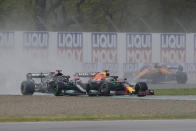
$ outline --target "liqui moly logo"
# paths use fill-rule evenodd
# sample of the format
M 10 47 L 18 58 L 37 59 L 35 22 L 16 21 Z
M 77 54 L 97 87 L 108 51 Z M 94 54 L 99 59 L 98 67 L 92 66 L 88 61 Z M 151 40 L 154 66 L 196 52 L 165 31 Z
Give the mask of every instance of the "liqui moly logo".
M 94 63 L 117 63 L 117 33 L 92 33 L 91 36 L 91 43 L 92 49 L 91 54 L 91 61 Z
M 0 48 L 7 49 L 13 49 L 15 46 L 14 41 L 15 43 L 15 33 L 13 32 L 0 32 Z
M 59 32 L 57 36 L 57 42 L 58 50 L 58 54 L 66 58 L 67 59 L 74 61 L 78 61 L 82 62 L 83 60 L 83 33 L 75 33 L 63 32 Z
M 161 63 L 167 64 L 168 63 L 186 63 L 186 34 L 161 34 L 161 50 L 160 54 L 161 58 Z
M 23 47 L 27 49 L 45 49 L 49 47 L 49 33 L 47 32 L 24 32 L 23 35 Z
M 126 62 L 129 63 L 150 63 L 152 60 L 152 35 L 150 34 L 139 34 L 127 33 L 126 36 Z

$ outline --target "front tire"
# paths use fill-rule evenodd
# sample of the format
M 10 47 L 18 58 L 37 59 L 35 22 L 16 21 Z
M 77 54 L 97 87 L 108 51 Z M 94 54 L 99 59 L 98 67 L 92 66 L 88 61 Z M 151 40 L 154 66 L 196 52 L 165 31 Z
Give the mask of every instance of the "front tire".
M 35 85 L 34 82 L 27 80 L 28 81 L 23 81 L 21 84 L 21 93 L 24 95 L 33 95 L 35 89 Z
M 148 90 L 148 87 L 146 83 L 144 82 L 138 82 L 137 84 L 136 82 L 135 89 L 135 94 L 136 94 L 140 97 L 148 95 L 146 93 L 146 90 Z

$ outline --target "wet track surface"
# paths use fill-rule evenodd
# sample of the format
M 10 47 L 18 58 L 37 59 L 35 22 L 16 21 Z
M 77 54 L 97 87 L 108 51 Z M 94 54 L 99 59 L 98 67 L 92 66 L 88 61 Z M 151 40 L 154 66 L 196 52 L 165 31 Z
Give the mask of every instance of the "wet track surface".
M 174 82 L 169 82 L 171 83 L 167 83 L 153 84 L 148 84 L 148 87 L 152 89 L 164 89 L 179 88 L 196 88 L 196 83 L 192 83 L 182 84 L 178 84 Z
M 143 97 L 133 96 L 112 96 L 112 98 L 116 98 L 127 99 L 133 99 L 148 100 L 176 100 L 174 101 L 179 100 L 177 101 L 181 100 L 186 101 L 191 100 L 192 101 L 196 101 L 196 96 L 147 96 Z
M 168 83 L 152 84 L 148 84 L 148 87 L 151 89 L 167 89 L 176 88 L 174 89 L 181 88 L 196 88 L 196 83 L 179 84 L 178 84 L 175 82 L 168 82 Z M 1 94 L 12 95 L 21 95 L 20 90 L 20 86 L 16 86 L 11 88 L 12 87 L 7 88 L 3 88 L 0 84 L 0 96 Z M 40 93 L 39 93 L 40 95 L 42 94 Z
M 192 119 L 194 120 L 134 120 L 114 121 L 83 121 L 63 122 L 36 122 L 16 123 L 0 123 L 0 131 L 121 131 L 132 131 L 130 130 L 139 131 L 195 131 L 195 126 L 196 120 Z
M 140 97 L 134 96 L 110 96 L 113 98 L 117 98 L 121 99 L 119 98 L 130 99 L 136 99 L 153 100 L 191 100 L 195 101 L 196 100 L 196 96 L 155 96 L 157 95 L 153 96 Z M 178 84 L 175 82 L 170 82 L 168 83 L 152 84 L 148 84 L 149 89 L 169 89 L 173 88 L 177 89 L 178 88 L 196 88 L 196 83 L 179 84 Z M 21 95 L 20 91 L 20 87 L 17 92 L 12 92 L 11 90 L 9 91 L 4 90 L 0 92 L 0 95 Z M 39 95 L 54 96 L 51 94 L 46 94 L 38 93 L 33 94 L 35 95 Z M 88 96 L 83 96 L 86 97 Z

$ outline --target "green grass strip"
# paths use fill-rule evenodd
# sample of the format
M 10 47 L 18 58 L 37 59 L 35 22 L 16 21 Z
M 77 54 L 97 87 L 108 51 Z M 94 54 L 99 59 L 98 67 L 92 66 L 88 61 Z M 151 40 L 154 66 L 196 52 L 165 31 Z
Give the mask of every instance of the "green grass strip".
M 155 89 L 155 95 L 196 95 L 196 88 L 181 88 L 179 89 Z
M 67 115 L 49 116 L 16 116 L 4 117 L 0 117 L 0 122 L 32 122 L 49 121 L 91 121 L 108 120 L 143 120 L 168 119 L 196 119 L 196 114 L 194 115 Z

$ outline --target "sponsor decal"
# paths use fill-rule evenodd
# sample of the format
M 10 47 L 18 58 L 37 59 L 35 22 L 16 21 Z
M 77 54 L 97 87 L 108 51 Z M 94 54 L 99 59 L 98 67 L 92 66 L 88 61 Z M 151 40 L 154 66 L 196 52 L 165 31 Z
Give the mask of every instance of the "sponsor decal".
M 83 34 L 81 33 L 71 33 L 63 32 L 59 32 L 57 36 L 57 40 L 58 52 L 59 55 L 65 57 L 67 59 L 75 61 L 79 61 L 82 62 L 83 60 Z
M 152 35 L 150 34 L 137 34 L 127 33 L 126 36 L 126 62 L 129 63 L 151 63 L 152 59 Z
M 167 64 L 168 63 L 186 63 L 186 34 L 161 34 L 161 50 L 160 54 L 161 58 L 161 63 Z
M 15 33 L 13 32 L 0 32 L 0 48 L 5 49 L 13 49 L 15 46 L 14 42 L 15 40 Z
M 24 32 L 23 35 L 23 47 L 26 49 L 47 49 L 49 46 L 49 33 L 47 32 Z
M 117 33 L 92 33 L 91 36 L 91 43 L 92 47 L 91 54 L 91 61 L 94 63 L 117 63 Z

